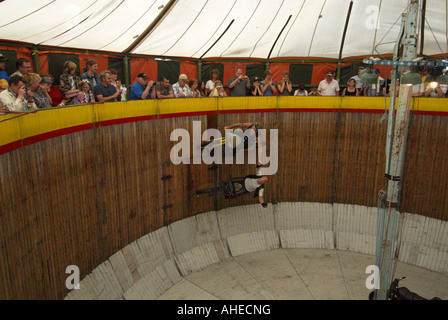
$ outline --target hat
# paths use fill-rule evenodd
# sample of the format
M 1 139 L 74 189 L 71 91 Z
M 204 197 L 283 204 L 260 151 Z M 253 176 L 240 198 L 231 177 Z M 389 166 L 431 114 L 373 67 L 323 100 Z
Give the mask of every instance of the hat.
M 260 81 L 260 78 L 259 77 L 255 77 L 253 81 L 256 82 L 256 81 Z
M 334 74 L 334 72 L 333 71 L 329 71 L 327 74 L 327 76 L 333 76 Z
M 143 78 L 145 80 L 149 79 L 148 78 L 148 76 L 144 73 L 140 73 L 138 76 L 138 78 Z
M 188 77 L 184 74 L 182 74 L 179 76 L 179 80 L 181 80 L 188 81 Z
M 4 55 L 0 53 L 0 62 L 4 62 L 9 61 L 6 57 L 2 56 Z

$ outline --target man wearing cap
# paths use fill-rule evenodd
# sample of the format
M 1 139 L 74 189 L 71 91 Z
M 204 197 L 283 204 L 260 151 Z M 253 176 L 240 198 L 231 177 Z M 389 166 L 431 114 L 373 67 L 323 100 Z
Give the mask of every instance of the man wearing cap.
M 334 78 L 334 72 L 330 70 L 327 74 L 327 75 L 325 80 L 321 81 L 318 88 L 318 92 L 320 92 L 322 96 L 338 96 L 339 94 L 340 89 L 339 84 Z
M 237 69 L 236 74 L 236 76 L 228 81 L 228 85 L 230 92 L 230 96 L 233 97 L 242 97 L 247 95 L 247 90 L 249 90 L 251 85 L 250 82 L 249 77 L 243 75 L 243 70 L 241 69 Z
M 187 84 L 188 82 L 188 78 L 185 74 L 181 74 L 179 77 L 179 81 L 175 84 L 172 86 L 173 90 L 173 95 L 174 93 L 175 98 L 189 98 L 194 96 L 193 92 L 192 92 Z
M 7 89 L 8 87 L 9 77 L 6 71 L 5 70 L 6 62 L 9 60 L 0 53 L 0 92 Z
M 154 81 L 149 81 L 147 75 L 143 73 L 140 73 L 137 78 L 137 82 L 133 85 L 131 87 L 130 99 L 128 100 L 140 100 L 155 99 L 156 93 L 153 86 L 155 85 Z
M 383 96 L 383 87 L 385 87 L 386 83 L 385 84 L 385 79 L 380 76 L 380 71 L 379 69 L 375 69 L 375 74 L 378 76 L 378 80 L 376 84 L 373 84 L 365 85 L 364 91 L 364 95 L 367 96 L 372 97 L 379 96 Z

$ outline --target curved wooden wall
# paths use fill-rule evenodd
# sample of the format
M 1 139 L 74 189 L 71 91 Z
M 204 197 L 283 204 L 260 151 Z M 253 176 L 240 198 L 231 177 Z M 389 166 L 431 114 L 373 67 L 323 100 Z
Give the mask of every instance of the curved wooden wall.
M 117 251 L 139 238 L 162 227 L 196 214 L 256 202 L 250 195 L 229 201 L 218 197 L 195 197 L 195 191 L 228 177 L 245 176 L 254 170 L 250 165 L 221 165 L 216 170 L 206 165 L 173 165 L 170 160 L 170 149 L 177 143 L 169 141 L 173 129 L 184 128 L 192 133 L 193 121 L 201 121 L 203 130 L 209 127 L 221 129 L 226 125 L 237 122 L 260 122 L 268 129 L 279 128 L 279 171 L 271 179 L 266 193 L 269 203 L 296 202 L 342 203 L 376 207 L 378 190 L 384 186 L 385 148 L 387 121 L 380 122 L 385 106 L 385 98 L 257 97 L 253 98 L 202 99 L 134 102 L 79 106 L 38 112 L 33 114 L 0 117 L 0 278 L 0 299 L 60 299 L 66 295 L 65 281 L 68 276 L 65 272 L 67 265 L 77 265 L 81 272 L 81 279 Z M 444 99 L 414 99 L 405 172 L 407 176 L 403 193 L 403 211 L 448 221 L 448 189 L 445 182 L 448 178 L 448 106 Z

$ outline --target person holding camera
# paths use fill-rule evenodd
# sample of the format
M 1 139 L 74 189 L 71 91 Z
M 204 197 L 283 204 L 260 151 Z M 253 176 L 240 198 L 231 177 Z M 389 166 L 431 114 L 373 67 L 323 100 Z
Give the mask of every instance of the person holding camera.
M 230 96 L 233 97 L 243 97 L 247 95 L 247 91 L 249 90 L 251 85 L 250 80 L 248 76 L 243 75 L 243 70 L 241 69 L 237 69 L 236 74 L 236 76 L 228 81 L 228 85 L 230 92 Z
M 22 76 L 16 75 L 12 75 L 9 80 L 9 84 L 8 88 L 0 93 L 0 105 L 2 105 L 2 113 L 15 112 L 22 112 L 37 111 L 37 107 L 34 101 L 32 92 L 25 87 L 25 81 Z
M 210 93 L 209 97 L 227 97 L 227 95 L 224 89 L 222 82 L 218 80 L 215 84 L 215 89 Z
M 131 87 L 130 97 L 129 100 L 131 101 L 140 100 L 155 99 L 156 97 L 155 87 L 156 83 L 148 78 L 148 76 L 144 73 L 140 73 L 137 77 L 137 82 L 133 85 Z

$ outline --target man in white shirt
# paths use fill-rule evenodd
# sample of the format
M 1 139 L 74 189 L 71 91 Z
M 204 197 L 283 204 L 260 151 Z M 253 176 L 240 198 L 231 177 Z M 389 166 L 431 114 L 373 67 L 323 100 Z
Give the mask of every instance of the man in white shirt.
M 321 81 L 318 88 L 318 92 L 320 92 L 322 96 L 338 96 L 339 94 L 340 89 L 338 81 L 334 79 L 334 73 L 333 71 L 329 71 L 325 80 Z
M 189 98 L 194 96 L 194 93 L 192 92 L 187 84 L 188 82 L 188 78 L 185 74 L 181 74 L 179 77 L 179 81 L 175 84 L 172 87 L 175 98 Z
M 9 87 L 5 90 L 0 93 L 0 106 L 4 106 L 2 107 L 3 112 L 7 111 L 12 112 L 22 112 L 37 111 L 37 107 L 33 99 L 33 94 L 30 90 L 25 87 L 25 82 L 21 76 L 17 75 L 10 76 Z

